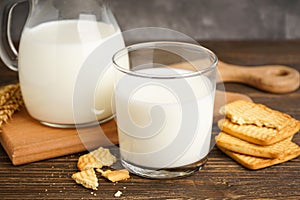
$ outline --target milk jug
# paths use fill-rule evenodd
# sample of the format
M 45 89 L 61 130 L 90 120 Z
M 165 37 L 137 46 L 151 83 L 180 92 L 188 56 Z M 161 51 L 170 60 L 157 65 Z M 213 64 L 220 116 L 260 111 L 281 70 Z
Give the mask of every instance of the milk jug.
M 22 32 L 18 52 L 14 47 L 10 33 L 11 20 L 14 9 L 20 3 L 27 0 L 3 1 L 0 13 L 1 17 L 0 22 L 1 27 L 0 36 L 1 40 L 0 47 L 0 54 L 3 61 L 9 68 L 18 72 L 21 89 L 26 108 L 30 115 L 35 119 L 46 125 L 64 128 L 92 124 L 99 121 L 104 121 L 112 117 L 112 105 L 111 100 L 113 93 L 113 72 L 111 68 L 111 58 L 116 51 L 124 47 L 124 42 L 118 25 L 110 9 L 105 1 L 101 0 L 29 0 L 30 11 L 25 25 Z

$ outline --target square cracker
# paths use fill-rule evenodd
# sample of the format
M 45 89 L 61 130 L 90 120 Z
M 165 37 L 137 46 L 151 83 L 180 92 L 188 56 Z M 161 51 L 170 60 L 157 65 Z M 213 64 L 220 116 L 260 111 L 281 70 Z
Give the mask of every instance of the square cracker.
M 242 100 L 238 100 L 231 103 L 227 104 L 220 109 L 220 113 L 224 115 L 228 118 L 233 122 L 240 125 L 252 124 L 257 126 L 260 127 L 265 127 L 274 128 L 280 130 L 284 128 L 290 121 L 292 117 L 286 114 L 269 108 L 264 105 L 246 101 Z
M 87 154 L 83 155 L 79 157 L 77 165 L 78 169 L 82 171 L 87 169 L 94 168 L 101 168 L 104 166 L 110 166 L 117 161 L 116 157 L 110 153 L 109 149 L 108 149 L 101 147 Z
M 91 168 L 80 172 L 78 172 L 73 174 L 72 177 L 76 182 L 77 183 L 82 185 L 87 188 L 90 188 L 96 191 L 99 184 L 98 183 L 98 179 L 94 170 L 94 169 Z
M 299 121 L 294 119 L 291 119 L 289 124 L 284 128 L 280 130 L 275 129 L 273 128 L 263 127 L 259 127 L 255 125 L 249 124 L 251 125 L 239 125 L 231 122 L 230 120 L 226 118 L 227 119 L 222 119 L 218 121 L 218 125 L 221 130 L 231 135 L 246 141 L 252 143 L 260 145 L 271 145 L 278 142 L 288 138 L 288 137 L 292 136 L 299 131 L 300 125 Z
M 234 152 L 237 153 L 254 156 L 258 157 L 271 158 L 275 158 L 279 157 L 283 155 L 286 148 L 286 146 L 288 146 L 291 141 L 292 137 L 290 137 L 280 142 L 276 143 L 272 145 L 266 146 L 257 145 L 240 139 L 223 132 L 220 132 L 216 138 L 216 142 L 217 146 Z
M 239 163 L 243 166 L 249 169 L 255 170 L 268 167 L 273 165 L 282 163 L 295 158 L 299 156 L 300 154 L 300 147 L 296 144 L 292 142 L 286 147 L 286 150 L 283 156 L 279 158 L 275 158 L 271 159 L 267 158 L 262 158 L 246 155 L 233 152 L 219 147 L 220 151 L 221 150 L 226 154 Z

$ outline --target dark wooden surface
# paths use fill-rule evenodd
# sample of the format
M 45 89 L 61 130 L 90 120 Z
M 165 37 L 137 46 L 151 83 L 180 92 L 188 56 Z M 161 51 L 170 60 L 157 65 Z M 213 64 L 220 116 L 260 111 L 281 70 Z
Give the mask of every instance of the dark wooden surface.
M 225 199 L 252 199 L 256 198 L 277 199 L 300 199 L 300 158 L 278 165 L 256 171 L 247 170 L 230 159 L 215 147 L 209 155 L 209 159 L 204 169 L 186 178 L 170 180 L 151 180 L 138 177 L 133 175 L 129 180 L 114 184 L 101 179 L 99 190 L 93 192 L 78 185 L 71 179 L 71 174 L 77 171 L 76 166 L 77 160 L 81 153 L 14 167 L 4 150 L 0 146 L 0 199 L 115 199 L 114 194 L 119 190 L 123 192 L 121 199 Z M 218 55 L 219 59 L 231 63 L 245 65 L 280 64 L 284 64 L 300 70 L 300 40 L 296 41 L 258 41 L 236 42 L 217 41 L 213 42 L 202 42 L 201 44 L 213 50 Z M 248 95 L 256 102 L 263 103 L 270 107 L 287 113 L 300 120 L 300 89 L 292 93 L 281 95 L 269 94 L 241 84 L 228 83 L 225 88 L 229 91 L 244 93 Z M 18 77 L 15 72 L 9 71 L 1 62 L 0 69 L 0 85 L 16 82 Z M 293 138 L 295 142 L 300 144 L 300 133 Z M 214 132 L 219 131 L 214 125 Z

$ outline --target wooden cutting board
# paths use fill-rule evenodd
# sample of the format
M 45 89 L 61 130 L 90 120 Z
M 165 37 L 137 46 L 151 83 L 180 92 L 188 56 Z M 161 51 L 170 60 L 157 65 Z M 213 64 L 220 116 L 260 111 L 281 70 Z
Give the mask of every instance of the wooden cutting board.
M 14 165 L 18 165 L 41 160 L 70 154 L 96 148 L 100 146 L 107 146 L 113 144 L 117 144 L 118 140 L 115 121 L 112 120 L 99 126 L 79 129 L 64 129 L 52 128 L 42 125 L 30 117 L 25 109 L 22 110 L 14 114 L 12 119 L 2 126 L 2 131 L 0 134 L 0 141 Z

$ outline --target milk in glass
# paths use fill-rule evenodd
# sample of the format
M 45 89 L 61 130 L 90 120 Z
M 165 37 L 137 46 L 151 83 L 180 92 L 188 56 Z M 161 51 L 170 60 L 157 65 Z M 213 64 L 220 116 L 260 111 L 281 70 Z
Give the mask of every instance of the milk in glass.
M 120 80 L 116 86 L 115 91 L 116 111 L 118 127 L 119 141 L 122 159 L 127 162 L 139 166 L 149 168 L 170 168 L 184 166 L 198 161 L 206 157 L 210 149 L 210 145 L 214 99 L 214 89 L 207 77 L 200 75 L 176 79 L 163 80 L 154 80 L 125 74 Z M 163 68 L 142 69 L 137 72 L 139 74 L 164 74 L 169 69 Z M 177 141 L 180 128 L 186 123 L 196 117 L 196 128 L 189 130 L 189 123 L 181 134 L 182 141 Z M 172 81 L 174 87 L 185 85 L 182 90 L 191 90 L 190 93 L 181 92 L 178 94 L 169 88 L 168 81 Z M 152 117 L 159 118 L 162 123 L 158 123 L 160 127 L 154 127 L 153 135 L 145 130 L 156 120 Z M 191 113 L 185 121 L 183 119 L 185 106 L 193 105 Z M 162 113 L 155 116 L 151 116 L 151 110 L 156 106 L 162 108 Z M 181 74 L 189 73 L 191 71 L 175 69 L 176 73 Z M 185 96 L 183 101 L 181 101 L 179 95 L 191 94 L 191 97 Z M 129 85 L 133 86 L 133 90 L 128 90 Z M 128 119 L 130 120 L 123 123 L 122 122 Z M 129 127 L 130 126 L 135 126 L 135 128 Z M 141 81 L 143 78 L 145 82 Z

